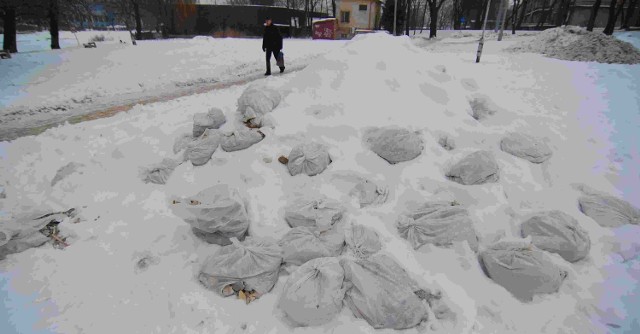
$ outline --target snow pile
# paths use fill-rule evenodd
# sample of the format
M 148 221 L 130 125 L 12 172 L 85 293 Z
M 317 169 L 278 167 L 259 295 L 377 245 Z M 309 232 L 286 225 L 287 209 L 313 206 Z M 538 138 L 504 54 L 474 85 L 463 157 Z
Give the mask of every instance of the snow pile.
M 541 53 L 550 57 L 564 60 L 579 61 L 593 61 L 603 63 L 640 64 L 640 51 L 628 43 L 607 35 L 597 32 L 590 32 L 583 28 L 572 26 L 564 26 L 543 31 L 534 38 L 530 40 L 506 49 L 515 52 L 532 52 Z
M 141 182 L 132 171 L 138 166 L 148 166 L 183 150 L 192 142 L 193 116 L 210 108 L 213 100 L 228 121 L 212 132 L 227 133 L 243 123 L 236 104 L 246 85 L 135 108 L 110 118 L 51 129 L 42 134 L 0 144 L 0 185 L 6 185 L 6 198 L 0 201 L 2 208 L 12 208 L 20 201 L 35 201 L 38 205 L 55 204 L 57 210 L 78 206 L 86 218 L 67 227 L 79 235 L 63 253 L 47 245 L 8 256 L 0 272 L 7 279 L 9 314 L 29 302 L 40 310 L 37 317 L 59 332 L 90 332 L 97 327 L 106 332 L 293 332 L 276 301 L 283 296 L 286 316 L 298 324 L 324 324 L 295 332 L 394 333 L 373 327 L 403 328 L 421 324 L 405 333 L 602 333 L 626 316 L 618 302 L 633 282 L 616 250 L 628 257 L 635 255 L 640 226 L 626 224 L 625 230 L 601 227 L 597 220 L 603 215 L 581 214 L 577 192 L 568 185 L 579 180 L 615 195 L 606 164 L 593 166 L 606 157 L 592 147 L 573 116 L 581 97 L 570 88 L 574 73 L 566 69 L 566 62 L 550 62 L 537 56 L 506 57 L 489 53 L 480 67 L 453 52 L 437 55 L 416 48 L 408 38 L 373 34 L 356 37 L 343 48 L 322 56 L 303 71 L 260 80 L 283 96 L 277 108 L 269 111 L 275 126 L 265 128 L 262 142 L 234 152 L 201 150 L 205 164 L 181 163 L 169 175 L 171 165 L 148 168 L 149 183 Z M 571 264 L 535 238 L 550 236 L 557 240 L 571 233 L 547 233 L 546 224 L 532 236 L 535 246 L 489 246 L 503 235 L 521 240 L 521 224 L 530 213 L 559 209 L 576 219 L 592 242 L 586 260 Z M 391 125 L 406 129 L 420 138 L 422 154 L 400 164 L 389 164 L 362 142 L 369 128 Z M 505 134 L 526 129 L 548 140 L 556 158 L 536 165 L 501 150 L 500 143 Z M 467 212 L 449 208 L 417 219 L 426 225 L 417 241 L 431 241 L 431 231 L 438 233 L 438 243 L 426 243 L 416 250 L 393 226 L 400 213 L 417 211 L 420 204 L 436 201 L 459 203 Z M 330 166 L 312 177 L 303 172 L 295 176 L 273 159 L 306 141 L 324 145 L 321 163 L 333 160 Z M 206 229 L 239 225 L 248 240 L 223 246 L 210 244 L 193 224 Z M 300 257 L 298 264 L 314 256 L 339 254 L 344 280 L 334 260 L 308 262 L 296 271 L 280 270 L 281 255 Z M 219 183 L 241 191 L 241 199 L 230 202 L 194 195 Z M 500 111 L 476 121 L 469 101 L 475 94 L 485 94 Z M 318 228 L 339 224 L 345 227 L 345 247 L 341 235 L 325 235 Z M 285 252 L 274 241 L 288 239 L 313 251 L 302 255 L 301 246 Z M 454 226 L 474 227 L 477 239 L 470 232 L 461 243 Z M 16 306 L 14 289 L 38 299 Z M 606 201 L 606 217 L 616 217 L 619 207 Z M 314 163 L 314 156 L 307 151 L 295 162 Z M 68 175 L 70 162 L 85 166 Z M 484 273 L 477 256 L 481 254 L 491 277 Z M 51 187 L 58 169 L 64 177 Z M 247 306 L 245 302 L 264 294 L 260 301 Z M 617 283 L 614 290 L 603 284 L 606 279 Z M 625 235 L 626 243 L 614 241 L 614 235 Z M 64 313 L 46 314 L 48 305 Z M 225 218 L 240 216 L 240 225 Z M 509 260 L 521 271 L 507 269 Z M 331 296 L 318 291 L 326 289 L 337 293 Z M 243 300 L 219 297 L 236 294 Z M 95 282 L 100 282 L 100 293 L 95 293 Z M 348 290 L 342 299 L 342 282 Z M 173 210 L 182 206 L 184 215 Z

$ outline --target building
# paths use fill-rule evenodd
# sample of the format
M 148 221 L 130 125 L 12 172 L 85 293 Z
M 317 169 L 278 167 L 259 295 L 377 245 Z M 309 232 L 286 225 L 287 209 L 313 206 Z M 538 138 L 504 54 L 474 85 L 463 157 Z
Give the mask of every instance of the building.
M 557 18 L 559 6 L 550 9 L 550 0 L 529 0 L 530 2 L 526 11 L 522 26 L 522 28 L 533 27 L 537 26 L 544 12 L 548 12 L 543 27 L 550 27 L 554 26 Z M 569 7 L 567 24 L 586 27 L 591 13 L 592 7 L 596 0 L 572 0 Z M 603 0 L 595 20 L 594 27 L 605 27 L 608 20 L 609 5 L 610 1 Z M 616 28 L 621 26 L 623 20 L 626 16 L 630 1 L 625 1 L 623 8 L 623 12 L 619 16 L 615 26 Z M 640 22 L 640 9 L 636 8 L 635 13 L 633 13 L 629 23 L 633 26 Z
M 325 13 L 309 12 L 309 23 L 304 25 L 305 11 L 274 6 L 256 5 L 225 5 L 191 4 L 176 6 L 171 24 L 171 30 L 173 34 L 180 35 L 241 36 L 262 36 L 266 17 L 272 18 L 273 24 L 279 27 L 281 32 L 284 36 L 296 36 L 310 29 L 312 18 L 328 17 Z
M 357 31 L 364 30 L 374 30 L 379 28 L 379 24 L 382 4 L 382 0 L 336 0 L 336 13 L 338 22 L 336 38 L 351 38 Z

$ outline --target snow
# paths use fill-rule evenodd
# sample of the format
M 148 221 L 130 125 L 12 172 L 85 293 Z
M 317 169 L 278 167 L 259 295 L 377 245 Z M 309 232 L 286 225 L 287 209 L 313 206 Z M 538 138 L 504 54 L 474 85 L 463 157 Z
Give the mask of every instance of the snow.
M 192 130 L 193 115 L 217 106 L 228 117 L 223 132 L 240 125 L 235 103 L 247 84 L 134 107 L 113 117 L 53 128 L 37 135 L 0 143 L 0 184 L 5 190 L 7 199 L 0 199 L 1 218 L 21 205 L 48 206 L 57 209 L 79 208 L 83 221 L 59 226 L 71 245 L 62 251 L 47 245 L 0 260 L 0 280 L 8 322 L 18 333 L 40 328 L 46 332 L 271 333 L 396 333 L 374 329 L 344 308 L 337 318 L 323 326 L 293 329 L 275 307 L 288 274 L 283 273 L 274 290 L 248 306 L 238 300 L 222 298 L 198 284 L 197 274 L 203 261 L 217 246 L 203 243 L 194 236 L 187 224 L 171 213 L 170 197 L 191 195 L 221 182 L 239 188 L 249 203 L 250 234 L 277 240 L 290 229 L 284 220 L 284 206 L 301 194 L 320 194 L 346 204 L 350 221 L 371 227 L 382 237 L 383 251 L 401 263 L 422 287 L 439 288 L 457 316 L 455 324 L 436 321 L 404 333 L 622 333 L 637 327 L 640 233 L 640 225 L 607 230 L 578 211 L 576 184 L 584 183 L 640 206 L 640 184 L 638 146 L 639 65 L 616 65 L 562 61 L 531 53 L 515 54 L 503 50 L 533 36 L 511 37 L 500 42 L 487 39 L 481 63 L 474 63 L 478 37 L 444 37 L 426 42 L 421 38 L 393 37 L 386 34 L 359 35 L 346 44 L 291 41 L 288 56 L 310 64 L 298 72 L 251 82 L 279 90 L 284 99 L 272 113 L 274 128 L 262 128 L 267 138 L 248 149 L 236 152 L 215 151 L 212 161 L 199 168 L 187 163 L 178 166 L 165 185 L 145 184 L 138 178 L 138 169 L 171 157 L 174 139 Z M 557 294 L 536 296 L 532 302 L 522 303 L 483 274 L 474 252 L 465 243 L 449 248 L 426 246 L 416 251 L 396 232 L 395 219 L 428 199 L 455 200 L 468 209 L 480 237 L 481 249 L 500 237 L 519 237 L 519 225 L 525 216 L 539 210 L 561 210 L 576 218 L 592 239 L 592 250 L 587 258 L 571 265 L 554 255 L 555 262 L 570 273 Z M 190 80 L 222 62 L 247 61 L 259 47 L 259 40 L 193 40 L 141 42 L 141 52 L 175 60 L 155 66 L 148 81 L 160 85 L 176 80 Z M 364 146 L 362 136 L 370 128 L 392 125 L 419 132 L 426 146 L 421 156 L 392 166 Z M 447 180 L 444 172 L 462 156 L 481 149 L 495 153 L 500 169 L 500 181 L 477 186 L 462 186 Z M 327 145 L 333 162 L 320 176 L 291 175 L 275 159 L 306 139 Z M 554 155 L 546 163 L 534 164 L 501 151 L 499 141 L 506 133 L 520 131 L 545 138 Z M 389 189 L 388 201 L 379 206 L 363 208 L 347 195 L 350 189 L 343 179 L 350 176 L 364 176 Z M 107 52 L 96 55 L 131 71 L 146 66 L 135 53 L 135 47 L 115 45 Z M 488 97 L 498 110 L 484 120 L 473 119 L 469 99 L 478 93 Z M 50 61 L 49 77 L 70 75 L 60 90 L 74 90 L 74 67 Z M 94 77 L 95 88 L 115 92 L 107 72 Z M 82 167 L 50 186 L 58 170 L 72 162 Z M 135 263 L 145 256 L 155 259 L 146 271 L 135 270 Z M 437 143 L 444 135 L 457 143 L 450 152 Z M 84 52 L 107 49 L 101 46 L 93 50 L 76 49 L 66 55 L 88 58 Z M 194 70 L 209 51 L 222 55 Z M 120 74 L 127 85 L 134 75 L 124 71 Z M 30 92 L 37 92 L 35 80 L 24 86 Z M 56 96 L 42 87 L 41 96 Z
M 264 71 L 264 55 L 257 39 L 217 39 L 201 36 L 191 39 L 137 41 L 137 46 L 118 43 L 125 37 L 130 41 L 128 32 L 94 32 L 77 33 L 81 44 L 96 34 L 103 34 L 113 41 L 97 42 L 97 48 L 89 49 L 74 47 L 55 51 L 19 53 L 0 63 L 0 88 L 0 139 L 13 138 L 12 132 L 17 128 L 34 127 L 57 122 L 79 115 L 137 102 L 142 99 L 149 99 L 178 92 L 193 92 L 202 87 L 207 87 L 211 84 L 233 82 Z M 285 39 L 283 50 L 286 54 L 286 66 L 290 71 L 304 67 L 315 57 L 343 45 L 345 41 L 316 41 L 300 39 Z M 32 39 L 42 39 L 39 34 Z
M 611 63 L 636 64 L 640 63 L 640 50 L 636 49 L 633 45 L 615 38 L 614 36 L 607 36 L 600 32 L 592 32 L 588 31 L 584 28 L 573 26 L 565 26 L 546 30 L 537 35 L 534 39 L 513 47 L 509 50 L 516 52 L 538 52 L 554 58 L 566 60 L 589 61 L 593 61 L 601 63 Z

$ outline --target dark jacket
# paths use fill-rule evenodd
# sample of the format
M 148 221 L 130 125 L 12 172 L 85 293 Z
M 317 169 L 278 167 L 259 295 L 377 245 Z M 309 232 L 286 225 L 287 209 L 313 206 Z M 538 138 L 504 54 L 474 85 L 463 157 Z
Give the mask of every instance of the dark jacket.
M 265 26 L 263 37 L 263 41 L 262 46 L 263 49 L 276 50 L 282 50 L 282 37 L 279 32 L 278 28 L 272 24 L 269 26 Z

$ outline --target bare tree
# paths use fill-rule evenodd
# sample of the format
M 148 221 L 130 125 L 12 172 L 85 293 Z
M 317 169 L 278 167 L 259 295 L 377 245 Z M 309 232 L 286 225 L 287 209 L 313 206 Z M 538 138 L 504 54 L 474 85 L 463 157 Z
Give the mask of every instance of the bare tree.
M 598 12 L 601 5 L 601 0 L 596 0 L 592 7 L 590 15 L 587 26 L 587 30 L 589 31 L 593 31 L 593 29 Z
M 566 24 L 571 3 L 571 1 L 569 0 L 560 0 L 559 9 L 556 15 L 555 20 L 555 24 L 556 26 L 560 26 Z
M 0 0 L 0 16 L 3 21 L 3 32 L 4 30 L 3 48 L 1 49 L 7 50 L 12 53 L 18 53 L 17 44 L 17 29 L 16 25 L 20 5 L 20 1 L 16 0 Z
M 446 0 L 426 0 L 429 8 L 430 16 L 430 31 L 429 38 L 436 37 L 437 31 L 438 13 L 440 9 L 445 1 Z
M 461 27 L 461 20 L 464 14 L 463 9 L 463 1 L 461 0 L 452 0 L 451 5 L 451 16 L 454 30 L 459 30 Z
M 48 12 L 50 23 L 49 29 L 51 37 L 51 49 L 60 49 L 59 40 L 59 16 L 60 16 L 58 0 L 49 0 L 49 8 Z
M 624 4 L 624 0 L 611 0 L 609 7 L 609 10 L 607 23 L 603 32 L 604 34 L 608 35 L 612 35 L 614 29 L 617 16 L 616 13 L 616 5 L 619 4 L 622 6 Z
M 630 24 L 631 18 L 632 18 L 636 8 L 638 1 L 639 0 L 631 0 L 631 1 L 627 10 L 626 16 L 624 18 L 621 27 L 621 29 L 630 30 Z
M 548 8 L 544 7 L 543 6 L 543 11 L 541 15 L 540 19 L 536 27 L 539 28 L 543 28 L 544 24 L 546 24 L 547 19 L 549 15 L 554 9 L 558 0 L 553 0 Z M 546 6 L 546 0 L 543 5 Z

